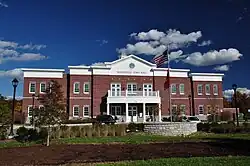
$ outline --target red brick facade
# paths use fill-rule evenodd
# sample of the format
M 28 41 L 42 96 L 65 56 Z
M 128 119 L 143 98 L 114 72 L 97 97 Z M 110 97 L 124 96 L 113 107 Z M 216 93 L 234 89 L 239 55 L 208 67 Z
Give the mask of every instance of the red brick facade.
M 121 87 L 120 90 L 127 93 L 127 83 L 133 83 L 137 84 L 136 91 L 144 93 L 144 84 L 151 84 L 152 91 L 159 93 L 158 99 L 157 102 L 151 102 L 145 99 L 145 96 L 139 96 L 141 101 L 125 102 L 130 105 L 136 105 L 139 109 L 138 114 L 145 110 L 145 106 L 152 104 L 161 106 L 161 116 L 169 116 L 170 112 L 169 105 L 169 92 L 170 88 L 165 89 L 164 85 L 166 81 L 166 73 L 167 69 L 162 68 L 158 69 L 155 65 L 133 56 L 129 56 L 120 60 L 106 63 L 104 67 L 82 67 L 77 66 L 69 67 L 70 73 L 61 75 L 59 70 L 55 79 L 54 79 L 52 74 L 48 72 L 51 69 L 45 69 L 43 73 L 39 73 L 34 69 L 33 77 L 28 72 L 28 77 L 24 77 L 23 108 L 26 118 L 28 113 L 27 109 L 29 105 L 32 105 L 32 94 L 29 93 L 29 82 L 36 82 L 36 94 L 40 94 L 40 82 L 48 82 L 52 79 L 61 83 L 67 102 L 67 110 L 69 114 L 69 118 L 83 118 L 91 115 L 95 116 L 107 111 L 110 106 L 118 105 L 121 107 L 121 111 L 127 110 L 127 105 L 122 101 L 122 96 L 118 96 L 120 102 L 107 103 L 108 96 L 108 92 L 111 88 L 111 83 L 119 83 Z M 176 93 L 171 95 L 171 99 L 172 107 L 178 106 L 176 107 L 185 106 L 185 115 L 205 115 L 209 113 L 208 106 L 210 108 L 216 108 L 216 111 L 220 111 L 223 107 L 222 80 L 223 74 L 201 73 L 193 73 L 189 74 L 190 70 L 178 69 L 170 69 L 170 84 L 176 85 Z M 79 93 L 74 93 L 74 83 L 79 83 Z M 87 93 L 83 91 L 85 82 L 89 85 L 89 89 Z M 180 84 L 184 84 L 184 93 L 180 95 Z M 202 84 L 202 94 L 198 96 L 198 86 Z M 78 115 L 74 117 L 73 111 L 73 107 L 77 107 Z M 210 85 L 210 94 L 206 94 L 206 86 Z M 218 94 L 214 96 L 214 84 L 217 88 Z M 46 77 L 47 71 L 50 75 L 50 79 Z M 128 67 L 132 62 L 134 63 L 132 68 Z M 138 67 L 133 74 L 133 71 L 135 66 Z M 39 106 L 38 101 L 35 101 L 35 105 Z M 156 75 L 151 73 L 152 70 L 155 71 Z M 115 65 L 120 62 L 119 66 Z M 130 74 L 123 74 L 126 72 Z

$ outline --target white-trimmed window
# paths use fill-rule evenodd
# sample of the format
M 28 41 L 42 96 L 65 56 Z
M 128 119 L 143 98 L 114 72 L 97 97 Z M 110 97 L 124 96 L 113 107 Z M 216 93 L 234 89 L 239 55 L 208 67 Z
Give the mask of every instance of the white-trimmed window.
M 79 105 L 74 105 L 73 108 L 73 117 L 79 117 Z
M 89 109 L 89 105 L 84 105 L 83 110 L 83 116 L 85 117 L 89 117 L 90 115 Z
M 36 82 L 30 82 L 29 85 L 29 93 L 35 93 L 36 91 Z
M 218 95 L 218 86 L 219 85 L 215 84 L 213 86 L 213 93 L 214 95 Z
M 111 106 L 111 115 L 117 116 L 115 115 L 121 116 L 122 115 L 121 106 Z
M 199 115 L 203 115 L 204 113 L 204 106 L 203 105 L 199 105 L 198 108 L 198 113 Z
M 206 95 L 210 95 L 210 84 L 206 84 L 205 87 L 205 91 Z
M 184 84 L 179 84 L 179 91 L 181 95 L 184 95 L 185 91 L 185 90 L 184 86 L 185 88 Z
M 197 89 L 198 95 L 202 95 L 202 87 L 203 89 L 202 84 L 198 84 L 197 87 Z
M 172 94 L 176 94 L 176 84 L 171 84 L 171 92 Z
M 89 90 L 90 84 L 89 82 L 85 82 L 83 86 L 83 93 L 85 94 L 89 94 L 90 88 Z
M 182 104 L 181 106 L 180 104 L 180 114 L 182 115 L 186 115 L 186 105 Z
M 28 109 L 28 117 L 32 117 L 32 110 L 33 106 L 31 105 L 29 105 L 27 109 Z
M 40 93 L 45 93 L 46 91 L 46 83 L 45 82 L 41 82 L 40 85 Z
M 79 94 L 80 92 L 80 83 L 78 82 L 74 82 L 74 86 L 73 87 L 74 89 L 73 90 L 74 94 Z
M 149 116 L 153 115 L 153 106 L 146 106 L 146 116 Z
M 137 90 L 137 83 L 127 83 L 127 91 L 128 95 L 135 95 L 135 94 Z

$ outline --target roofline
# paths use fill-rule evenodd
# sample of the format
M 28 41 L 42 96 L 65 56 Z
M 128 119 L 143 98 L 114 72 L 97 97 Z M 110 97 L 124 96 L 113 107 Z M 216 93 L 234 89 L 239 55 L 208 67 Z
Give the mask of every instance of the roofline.
M 21 70 L 25 72 L 26 71 L 40 71 L 43 72 L 41 71 L 48 72 L 65 72 L 65 69 L 48 69 L 34 68 L 21 68 Z
M 185 72 L 190 72 L 190 69 L 175 69 L 169 68 L 170 71 Z M 153 68 L 153 70 L 158 71 L 168 71 L 168 68 Z
M 222 73 L 190 73 L 189 76 L 224 76 L 224 74 Z
M 90 69 L 94 68 L 99 69 L 109 69 L 112 67 L 102 66 L 68 66 L 69 69 Z
M 123 58 L 118 59 L 112 62 L 105 62 L 105 64 L 110 64 L 108 65 L 116 63 L 125 59 L 127 59 L 131 57 L 133 57 L 145 63 L 150 65 L 151 66 L 155 66 L 156 68 L 156 64 L 154 64 L 150 62 L 139 57 L 132 54 L 130 55 L 129 55 Z

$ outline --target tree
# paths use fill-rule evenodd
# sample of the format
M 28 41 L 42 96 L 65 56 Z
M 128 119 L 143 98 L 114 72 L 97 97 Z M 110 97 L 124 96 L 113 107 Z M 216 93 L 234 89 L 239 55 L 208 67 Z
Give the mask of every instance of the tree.
M 5 138 L 7 133 L 7 127 L 8 129 L 10 122 L 11 124 L 11 113 L 7 103 L 3 104 L 4 103 L 0 104 L 0 136 L 1 138 Z
M 239 112 L 242 113 L 246 114 L 248 111 L 249 108 L 250 110 L 250 99 L 249 95 L 240 93 L 241 92 L 238 92 L 236 93 L 237 97 L 236 95 L 237 99 L 237 107 L 239 108 Z M 233 94 L 232 101 L 232 106 L 235 107 L 235 98 Z
M 67 118 L 65 101 L 62 90 L 61 91 L 61 86 L 57 81 L 52 80 L 48 89 L 47 87 L 45 94 L 38 99 L 39 101 L 43 106 L 41 109 L 35 108 L 33 111 L 34 115 L 35 125 L 40 127 L 45 126 L 47 130 L 47 138 L 46 145 L 49 146 L 50 142 L 51 131 L 51 127 L 56 126 L 54 125 L 59 125 Z

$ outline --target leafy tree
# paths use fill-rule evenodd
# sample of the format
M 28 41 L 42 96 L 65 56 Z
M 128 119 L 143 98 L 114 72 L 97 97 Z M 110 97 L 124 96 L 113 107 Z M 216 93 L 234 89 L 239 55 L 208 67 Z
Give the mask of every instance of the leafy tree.
M 0 136 L 1 138 L 5 138 L 7 133 L 7 127 L 8 129 L 10 122 L 11 124 L 11 114 L 10 110 L 8 106 L 8 104 L 4 103 L 6 104 L 1 103 L 3 104 L 0 104 Z
M 223 97 L 223 107 L 226 108 L 231 108 L 232 106 L 232 102 L 227 99 L 228 98 Z
M 39 101 L 44 106 L 40 109 L 36 108 L 33 110 L 34 115 L 35 125 L 41 127 L 45 126 L 47 130 L 47 138 L 46 145 L 49 146 L 50 142 L 51 131 L 51 127 L 56 126 L 54 125 L 59 125 L 67 118 L 65 100 L 63 95 L 63 91 L 61 89 L 61 85 L 56 81 L 52 80 L 49 87 L 46 89 L 46 93 L 43 96 L 39 97 Z
M 250 96 L 246 94 L 243 94 L 239 92 L 236 93 L 237 97 L 236 95 L 237 99 L 237 107 L 239 108 L 239 112 L 246 114 L 248 111 L 249 108 L 250 110 Z M 235 107 L 235 98 L 233 94 L 232 101 L 232 106 Z

